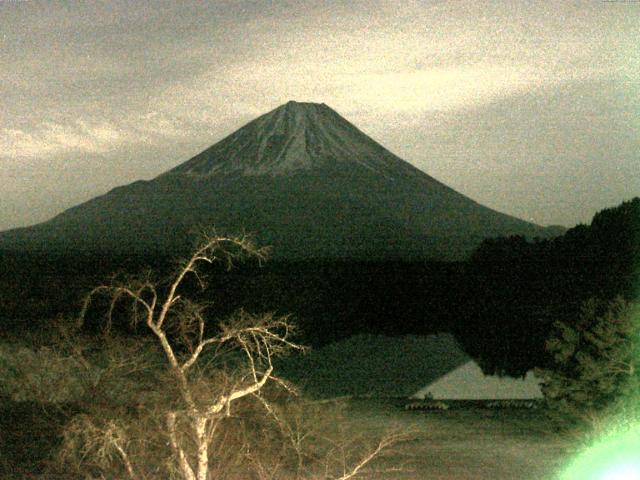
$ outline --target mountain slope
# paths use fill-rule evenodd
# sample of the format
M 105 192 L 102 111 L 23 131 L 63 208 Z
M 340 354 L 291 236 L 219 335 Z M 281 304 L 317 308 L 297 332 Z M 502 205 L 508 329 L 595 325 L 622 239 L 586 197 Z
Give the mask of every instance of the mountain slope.
M 169 171 L 164 175 L 185 174 L 196 176 L 207 176 L 219 174 L 239 174 L 252 176 L 267 175 L 271 176 L 288 175 L 302 171 L 319 170 L 339 166 L 358 165 L 384 176 L 395 178 L 404 175 L 422 176 L 437 182 L 388 151 L 330 108 L 323 104 L 289 102 L 258 118 L 188 161 Z
M 194 228 L 212 226 L 224 232 L 256 232 L 259 243 L 273 245 L 275 257 L 290 258 L 399 259 L 458 259 L 463 257 L 485 237 L 502 235 L 548 236 L 548 231 L 541 227 L 489 209 L 456 192 L 391 153 L 325 105 L 290 102 L 258 118 L 188 161 L 150 181 L 141 181 L 122 187 L 66 211 L 49 221 L 29 228 L 17 229 L 0 234 L 0 248 L 66 251 L 87 250 L 106 252 L 172 252 L 189 244 Z

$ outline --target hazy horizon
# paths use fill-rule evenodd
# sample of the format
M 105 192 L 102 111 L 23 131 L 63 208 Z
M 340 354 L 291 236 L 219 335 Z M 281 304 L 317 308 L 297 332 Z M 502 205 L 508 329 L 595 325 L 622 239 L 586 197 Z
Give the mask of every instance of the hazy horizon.
M 0 94 L 4 100 L 0 118 L 0 230 L 38 223 L 115 187 L 141 179 L 150 179 L 185 161 L 258 116 L 290 100 L 325 103 L 386 148 L 452 188 L 486 206 L 541 225 L 588 223 L 595 212 L 640 195 L 640 50 L 640 3 L 616 1 L 559 3 L 500 2 L 484 5 L 471 2 L 392 2 L 388 1 L 312 2 L 130 2 L 123 1 L 101 2 L 0 2 Z

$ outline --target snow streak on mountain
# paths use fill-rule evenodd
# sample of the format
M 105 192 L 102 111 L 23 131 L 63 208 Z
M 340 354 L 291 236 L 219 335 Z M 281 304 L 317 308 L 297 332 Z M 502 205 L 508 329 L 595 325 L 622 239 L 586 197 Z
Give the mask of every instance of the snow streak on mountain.
M 290 102 L 260 117 L 185 163 L 173 169 L 170 173 L 198 175 L 228 174 L 239 173 L 245 175 L 286 175 L 297 171 L 323 168 L 333 164 L 353 162 L 382 174 L 386 168 L 401 161 L 324 104 Z

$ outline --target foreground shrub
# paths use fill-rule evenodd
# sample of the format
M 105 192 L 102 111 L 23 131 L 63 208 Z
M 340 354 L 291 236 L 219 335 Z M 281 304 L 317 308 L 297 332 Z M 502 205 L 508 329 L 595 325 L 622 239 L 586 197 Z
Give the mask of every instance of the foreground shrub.
M 75 401 L 85 395 L 87 379 L 84 370 L 78 360 L 72 356 L 66 356 L 48 347 L 43 347 L 32 349 L 17 344 L 3 343 L 0 348 L 0 394 L 5 396 L 16 402 L 25 401 L 44 403 L 64 403 Z M 97 374 L 97 369 L 93 373 Z

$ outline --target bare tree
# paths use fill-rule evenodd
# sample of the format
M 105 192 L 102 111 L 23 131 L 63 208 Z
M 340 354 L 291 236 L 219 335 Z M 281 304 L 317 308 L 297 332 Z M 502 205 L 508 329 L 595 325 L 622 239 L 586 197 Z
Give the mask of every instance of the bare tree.
M 115 461 L 120 463 L 123 474 L 132 479 L 149 478 L 148 458 L 137 462 L 135 451 L 156 452 L 166 448 L 168 453 L 163 473 L 184 480 L 208 480 L 226 469 L 225 478 L 233 478 L 228 471 L 229 453 L 224 451 L 224 445 L 236 442 L 235 463 L 244 458 L 255 467 L 253 471 L 260 478 L 284 478 L 291 478 L 291 467 L 295 478 L 307 477 L 311 470 L 304 468 L 305 462 L 313 461 L 326 467 L 328 460 L 306 451 L 308 441 L 314 437 L 308 425 L 275 405 L 265 393 L 273 386 L 284 387 L 287 394 L 293 391 L 292 387 L 274 375 L 274 358 L 287 352 L 304 348 L 292 340 L 295 330 L 288 317 L 271 314 L 254 315 L 241 310 L 229 320 L 219 324 L 212 334 L 207 332 L 204 306 L 184 298 L 181 287 L 188 276 L 194 277 L 201 287 L 205 288 L 205 279 L 199 267 L 221 261 L 229 268 L 238 257 L 248 255 L 264 261 L 266 251 L 257 248 L 247 237 L 225 237 L 213 235 L 207 237 L 179 267 L 167 285 L 161 288 L 148 275 L 96 287 L 87 295 L 77 325 L 82 326 L 90 305 L 96 296 L 105 295 L 108 299 L 106 330 L 111 328 L 113 315 L 119 302 L 125 300 L 131 303 L 133 322 L 149 329 L 159 344 L 168 372 L 166 376 L 167 393 L 162 398 L 162 387 L 156 387 L 156 404 L 145 406 L 146 418 L 161 422 L 157 427 L 165 438 L 164 445 L 146 435 L 130 435 L 131 430 L 121 418 L 93 418 L 89 415 L 78 416 L 66 428 L 63 457 L 72 452 L 78 462 L 91 461 L 94 467 L 104 470 Z M 257 400 L 264 419 L 270 417 L 280 434 L 278 448 L 282 449 L 284 440 L 293 465 L 283 465 L 283 455 L 273 455 L 265 461 L 260 460 L 246 439 L 257 434 L 239 423 L 233 424 L 238 412 L 247 413 L 249 400 Z M 396 434 L 389 434 L 353 461 L 350 469 L 343 465 L 339 475 L 326 473 L 325 478 L 353 478 L 386 447 L 402 439 Z M 338 442 L 329 441 L 324 456 L 336 456 Z M 117 366 L 136 364 L 135 360 L 116 360 Z M 225 362 L 233 368 L 219 368 Z M 265 437 L 273 436 L 267 430 Z
M 110 297 L 109 324 L 116 303 L 124 297 L 130 299 L 133 303 L 135 321 L 142 320 L 158 340 L 175 379 L 182 402 L 179 409 L 170 409 L 165 413 L 166 429 L 170 445 L 181 475 L 185 480 L 207 480 L 209 473 L 209 446 L 221 417 L 230 416 L 233 403 L 246 396 L 257 394 L 273 377 L 273 357 L 286 350 L 303 348 L 290 340 L 293 329 L 287 317 L 277 317 L 271 314 L 256 316 L 242 312 L 231 321 L 220 325 L 219 333 L 206 337 L 204 308 L 182 297 L 178 291 L 187 275 L 193 275 L 204 289 L 205 283 L 198 267 L 203 263 L 222 261 L 231 266 L 233 259 L 242 254 L 247 254 L 264 260 L 265 251 L 259 249 L 246 237 L 229 237 L 213 236 L 207 238 L 179 268 L 165 295 L 161 297 L 155 284 L 145 278 L 122 285 L 102 285 L 92 290 L 87 297 L 80 316 L 82 320 L 93 297 L 104 292 Z M 201 382 L 194 382 L 191 372 L 199 358 L 207 348 L 218 350 L 228 345 L 239 348 L 246 358 L 247 373 L 228 390 L 201 392 Z M 136 478 L 136 474 L 121 443 L 117 443 L 117 436 L 111 435 L 113 445 L 121 457 L 130 477 Z M 178 347 L 168 334 L 169 328 L 179 332 L 181 341 L 187 346 L 186 350 Z M 184 430 L 179 431 L 178 425 L 188 427 L 190 434 L 184 435 Z M 195 447 L 189 445 L 195 439 Z

